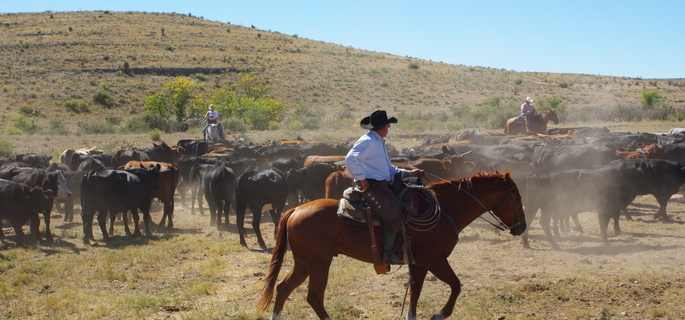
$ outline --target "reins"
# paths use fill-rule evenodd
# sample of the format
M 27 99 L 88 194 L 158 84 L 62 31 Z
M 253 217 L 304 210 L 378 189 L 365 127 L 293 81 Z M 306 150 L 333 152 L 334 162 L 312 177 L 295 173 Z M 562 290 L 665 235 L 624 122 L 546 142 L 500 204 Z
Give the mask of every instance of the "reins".
M 489 210 L 481 201 L 465 189 L 461 189 L 460 186 L 448 180 L 433 174 L 426 172 L 425 174 L 441 180 L 442 181 L 446 181 L 450 184 L 458 188 L 473 199 L 495 219 L 500 224 L 496 224 L 486 219 L 481 216 L 479 218 L 485 221 L 494 227 L 502 231 L 508 231 L 514 228 L 520 224 L 517 218 L 517 222 L 510 226 L 508 226 L 502 222 L 502 220 L 494 214 L 493 210 Z M 513 188 L 507 185 L 506 189 L 507 193 L 507 197 L 510 195 Z M 497 210 L 504 204 L 505 199 L 494 209 Z M 431 181 L 426 177 L 429 182 L 434 183 Z M 510 201 L 514 202 L 513 197 Z M 516 188 L 515 184 L 514 188 Z

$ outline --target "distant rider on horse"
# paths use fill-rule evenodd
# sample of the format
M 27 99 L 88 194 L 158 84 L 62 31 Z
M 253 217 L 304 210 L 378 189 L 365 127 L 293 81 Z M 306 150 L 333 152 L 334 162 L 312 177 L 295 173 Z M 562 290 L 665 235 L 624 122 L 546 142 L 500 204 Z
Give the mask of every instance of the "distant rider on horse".
M 205 126 L 203 130 L 203 136 L 206 140 L 207 136 L 207 131 L 208 127 L 212 124 L 217 124 L 217 126 L 219 130 L 220 138 L 225 141 L 225 135 L 223 127 L 219 122 L 218 124 L 219 115 L 215 110 L 214 105 L 210 103 L 209 110 L 205 116 L 206 122 Z
M 533 103 L 533 99 L 527 96 L 520 108 L 519 123 L 523 121 L 525 125 L 525 130 L 526 132 L 530 131 L 530 124 L 533 123 L 536 114 L 536 110 L 532 104 Z

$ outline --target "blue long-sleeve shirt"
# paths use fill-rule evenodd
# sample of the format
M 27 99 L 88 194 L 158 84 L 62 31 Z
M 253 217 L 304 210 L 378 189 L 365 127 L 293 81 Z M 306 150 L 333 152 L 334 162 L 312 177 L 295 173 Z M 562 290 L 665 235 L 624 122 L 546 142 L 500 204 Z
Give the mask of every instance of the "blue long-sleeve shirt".
M 385 147 L 385 140 L 373 130 L 369 130 L 368 133 L 359 138 L 346 156 L 345 160 L 348 171 L 352 174 L 355 182 L 369 178 L 371 179 L 391 181 L 393 177 L 396 173 L 401 172 L 403 176 L 406 170 L 398 168 L 391 163 L 390 158 Z

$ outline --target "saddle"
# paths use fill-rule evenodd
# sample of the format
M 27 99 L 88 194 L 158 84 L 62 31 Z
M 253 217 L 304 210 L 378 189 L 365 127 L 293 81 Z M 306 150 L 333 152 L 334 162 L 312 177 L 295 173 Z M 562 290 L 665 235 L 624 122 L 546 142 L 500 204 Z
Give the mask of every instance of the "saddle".
M 384 264 L 377 249 L 374 227 L 381 226 L 381 218 L 378 213 L 372 210 L 368 205 L 358 189 L 350 187 L 343 192 L 343 198 L 340 200 L 337 212 L 338 216 L 345 222 L 352 225 L 368 227 L 371 241 L 371 251 L 374 258 L 374 268 L 378 275 L 389 272 L 389 265 Z M 418 210 L 418 201 L 415 201 L 412 192 L 399 193 L 408 185 L 397 176 L 391 188 L 397 195 L 403 194 L 400 200 L 405 209 L 400 214 L 399 219 L 401 227 L 399 231 L 400 236 L 396 243 L 396 248 L 400 248 L 398 256 L 407 263 L 412 263 L 413 259 L 411 252 L 410 239 L 406 236 L 405 227 L 406 215 L 410 214 L 414 215 Z M 422 185 L 421 179 L 413 178 L 412 184 Z

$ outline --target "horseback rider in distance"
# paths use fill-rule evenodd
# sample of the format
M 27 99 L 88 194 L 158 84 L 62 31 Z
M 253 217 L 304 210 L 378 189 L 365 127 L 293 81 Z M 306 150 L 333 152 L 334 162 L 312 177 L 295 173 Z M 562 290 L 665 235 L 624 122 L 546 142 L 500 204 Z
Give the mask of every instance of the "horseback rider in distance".
M 214 104 L 210 104 L 209 109 L 205 115 L 206 122 L 203 131 L 203 138 L 207 140 L 207 131 L 208 127 L 212 124 L 217 124 L 217 126 L 219 130 L 220 138 L 225 141 L 225 135 L 223 127 L 219 122 L 218 124 L 219 114 L 215 110 Z
M 535 107 L 531 104 L 533 103 L 533 99 L 529 97 L 526 97 L 523 104 L 521 105 L 520 110 L 519 121 L 523 120 L 525 125 L 525 130 L 526 132 L 530 131 L 530 124 L 533 123 L 536 112 Z
M 359 125 L 364 129 L 369 129 L 367 133 L 358 139 L 346 156 L 345 160 L 348 171 L 352 174 L 356 185 L 369 204 L 373 204 L 372 209 L 383 219 L 383 238 L 384 250 L 383 261 L 388 264 L 401 264 L 405 263 L 395 254 L 395 244 L 399 227 L 399 216 L 404 207 L 389 186 L 394 176 L 399 173 L 402 178 L 413 177 L 425 177 L 425 172 L 419 169 L 407 170 L 398 168 L 392 164 L 386 148 L 384 139 L 388 133 L 391 123 L 397 123 L 397 119 L 393 117 L 389 118 L 384 110 L 376 110 L 369 116 L 362 119 Z

